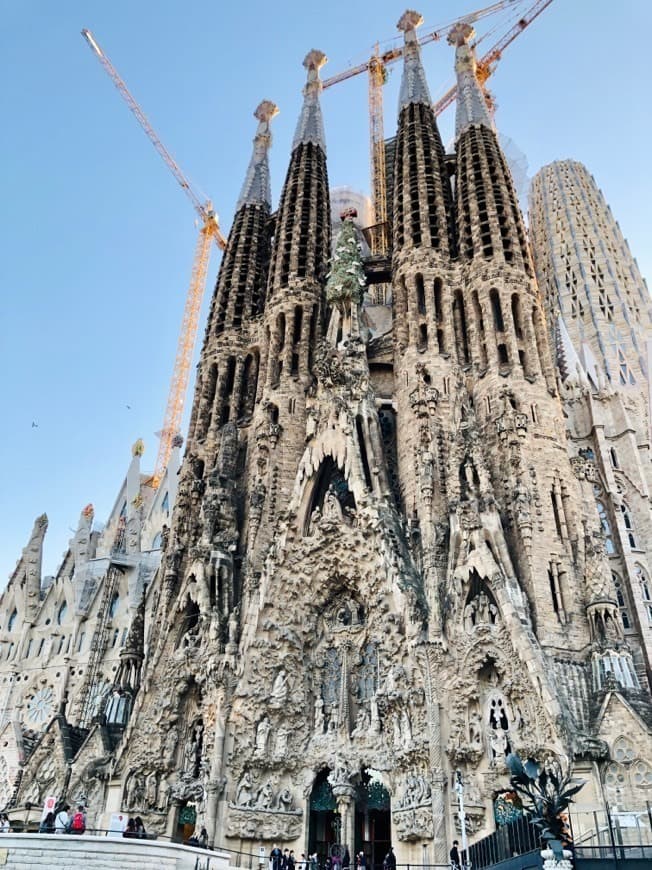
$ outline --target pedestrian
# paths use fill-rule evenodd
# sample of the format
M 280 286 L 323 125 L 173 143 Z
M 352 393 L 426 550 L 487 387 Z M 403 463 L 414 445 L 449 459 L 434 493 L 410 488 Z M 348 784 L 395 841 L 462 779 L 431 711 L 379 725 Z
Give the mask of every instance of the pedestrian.
M 384 870 L 396 870 L 396 859 L 395 855 L 393 851 L 393 847 L 390 845 L 388 852 L 385 857 L 383 862 L 383 866 Z
M 281 861 L 281 866 L 280 870 L 288 870 L 289 851 L 287 848 L 283 850 Z
M 9 818 L 5 812 L 0 815 L 0 833 L 7 833 L 11 832 L 11 828 Z
M 137 816 L 134 820 L 135 827 L 136 833 L 137 838 L 146 838 L 146 830 L 143 822 L 141 817 Z
M 137 838 L 136 824 L 134 818 L 128 818 L 127 824 L 123 833 L 123 838 Z
M 199 839 L 198 837 L 200 847 L 206 849 L 208 845 L 208 834 L 206 829 L 203 825 L 200 832 Z
M 290 850 L 288 857 L 287 870 L 295 870 L 296 862 L 294 851 Z
M 461 864 L 459 852 L 458 848 L 459 844 L 457 840 L 455 840 L 449 853 L 450 857 L 450 862 L 451 870 L 461 870 Z
M 46 816 L 42 821 L 39 827 L 39 833 L 52 834 L 55 832 L 55 815 L 53 811 L 49 811 Z
M 310 865 L 309 870 L 318 870 L 318 856 L 316 852 L 310 855 L 309 858 Z
M 77 835 L 83 835 L 86 829 L 86 816 L 83 805 L 78 805 L 77 810 L 74 814 L 70 823 L 70 833 Z
M 277 844 L 274 844 L 273 848 L 270 854 L 271 870 L 281 870 L 282 853 L 280 849 Z
M 367 865 L 366 858 L 363 851 L 360 851 L 358 854 L 357 865 L 360 870 L 366 869 Z
M 55 820 L 55 833 L 60 834 L 69 833 L 71 821 L 68 812 L 70 809 L 70 805 L 65 804 L 61 810 L 57 814 Z
M 351 864 L 350 853 L 348 847 L 345 850 L 342 862 L 342 870 L 350 870 L 350 862 Z
M 324 862 L 324 870 L 332 870 L 332 861 L 330 857 L 331 856 L 327 856 Z

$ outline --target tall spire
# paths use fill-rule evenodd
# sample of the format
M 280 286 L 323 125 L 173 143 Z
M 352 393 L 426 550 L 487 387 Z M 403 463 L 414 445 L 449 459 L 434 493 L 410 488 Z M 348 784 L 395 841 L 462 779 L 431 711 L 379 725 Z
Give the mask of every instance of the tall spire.
M 270 122 L 278 113 L 278 106 L 269 100 L 263 100 L 254 111 L 254 116 L 260 121 L 253 141 L 254 145 L 253 152 L 246 175 L 236 207 L 237 212 L 244 204 L 264 204 L 271 207 L 271 190 L 268 154 L 272 139 L 270 126 Z
M 421 61 L 420 50 L 415 29 L 423 23 L 423 18 L 421 14 L 413 10 L 406 10 L 397 23 L 398 29 L 404 32 L 404 64 L 399 99 L 399 111 L 411 103 L 424 103 L 430 106 L 432 102 L 424 70 Z
M 494 126 L 483 92 L 477 77 L 477 66 L 474 49 L 469 43 L 475 34 L 474 29 L 467 22 L 460 22 L 452 28 L 448 36 L 448 43 L 456 47 L 455 67 L 457 79 L 456 138 L 471 125 L 483 125 L 493 130 Z
M 304 100 L 302 110 L 299 117 L 292 146 L 293 150 L 297 148 L 299 144 L 309 142 L 320 147 L 326 154 L 326 149 L 324 127 L 319 96 L 323 86 L 319 76 L 319 70 L 327 61 L 327 57 L 322 51 L 313 49 L 306 56 L 302 64 L 308 71 L 307 81 L 303 90 Z
M 253 152 L 237 204 L 233 223 L 219 273 L 207 327 L 206 342 L 213 332 L 218 335 L 231 328 L 239 329 L 247 321 L 261 312 L 264 305 L 269 251 L 269 235 L 267 227 L 271 205 L 271 197 L 268 152 L 272 142 L 270 122 L 278 112 L 277 106 L 269 100 L 263 100 L 257 107 L 254 113 L 259 122 L 254 139 Z

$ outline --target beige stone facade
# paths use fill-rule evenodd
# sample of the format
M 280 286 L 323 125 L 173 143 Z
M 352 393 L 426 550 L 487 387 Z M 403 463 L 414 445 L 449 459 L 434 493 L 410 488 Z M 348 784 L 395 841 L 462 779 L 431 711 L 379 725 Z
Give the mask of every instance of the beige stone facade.
M 580 363 L 569 371 L 572 335 L 550 344 L 551 292 L 542 301 L 513 185 L 476 80 L 468 26 L 453 33 L 459 89 L 454 187 L 435 120 L 414 31 L 420 16 L 410 11 L 401 18 L 405 49 L 392 187 L 391 305 L 380 305 L 367 280 L 387 281 L 377 262 L 363 260 L 352 221 L 346 220 L 332 249 L 324 127 L 319 104 L 321 52 L 309 52 L 303 106 L 278 210 L 271 214 L 267 156 L 275 105 L 261 103 L 252 158 L 209 313 L 185 456 L 162 560 L 132 631 L 145 639 L 127 645 L 106 704 L 88 719 L 88 702 L 73 695 L 25 760 L 13 804 L 22 806 L 49 765 L 51 787 L 60 796 L 86 786 L 98 821 L 117 809 L 142 816 L 149 830 L 180 838 L 204 824 L 212 842 L 248 853 L 278 843 L 324 856 L 335 843 L 366 852 L 377 865 L 392 841 L 400 863 L 445 862 L 457 825 L 455 772 L 464 783 L 467 833 L 472 841 L 495 829 L 495 807 L 510 784 L 504 760 L 509 750 L 541 759 L 551 752 L 568 757 L 588 781 L 580 797 L 585 806 L 643 807 L 652 783 L 650 640 L 652 610 L 646 550 L 650 535 L 648 412 L 640 389 L 633 405 L 617 384 L 592 382 Z M 39 598 L 38 528 L 19 569 L 34 579 L 22 605 L 28 622 Z M 14 712 L 5 727 L 20 735 L 22 720 Z M 536 268 L 545 254 L 545 236 L 537 236 Z M 66 727 L 79 743 L 66 754 Z M 135 580 L 129 601 L 140 601 Z

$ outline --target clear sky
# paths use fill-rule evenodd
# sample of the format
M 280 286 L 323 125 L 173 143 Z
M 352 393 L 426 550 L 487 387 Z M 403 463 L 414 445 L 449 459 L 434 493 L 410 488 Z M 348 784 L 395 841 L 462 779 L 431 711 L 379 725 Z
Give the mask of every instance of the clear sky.
M 271 162 L 275 204 L 285 175 L 305 75 L 300 61 L 311 47 L 323 49 L 331 60 L 322 75 L 329 76 L 370 55 L 373 44 L 395 38 L 395 24 L 405 7 L 395 0 L 331 0 L 327 3 L 257 0 L 241 4 L 201 0 L 111 0 L 4 0 L 0 10 L 0 110 L 4 127 L 0 145 L 3 186 L 0 210 L 0 355 L 2 482 L 0 489 L 0 589 L 26 543 L 36 515 L 47 511 L 51 523 L 46 541 L 44 573 L 54 573 L 84 504 L 94 502 L 97 521 L 108 517 L 137 437 L 146 440 L 145 469 L 153 468 L 188 281 L 196 237 L 193 210 L 79 34 L 83 26 L 93 31 L 183 169 L 214 202 L 227 232 L 249 157 L 255 122 L 251 114 L 262 97 L 279 103 Z M 652 29 L 652 4 L 647 0 L 557 0 L 508 48 L 489 85 L 498 102 L 497 125 L 527 156 L 531 173 L 554 159 L 571 157 L 583 161 L 596 176 L 646 276 L 652 275 L 650 232 L 652 114 L 650 110 L 649 40 Z M 362 75 L 323 94 L 331 184 L 369 190 L 366 81 Z M 453 49 L 436 42 L 422 52 L 434 99 L 452 83 Z M 428 0 L 417 7 L 431 30 L 477 7 L 473 0 Z M 400 64 L 395 64 L 385 91 L 385 135 L 394 133 Z M 480 33 L 502 23 L 482 44 L 483 51 L 508 28 L 505 15 L 483 22 Z M 452 139 L 453 109 L 439 119 L 444 142 Z M 214 284 L 219 257 L 214 255 L 208 289 Z

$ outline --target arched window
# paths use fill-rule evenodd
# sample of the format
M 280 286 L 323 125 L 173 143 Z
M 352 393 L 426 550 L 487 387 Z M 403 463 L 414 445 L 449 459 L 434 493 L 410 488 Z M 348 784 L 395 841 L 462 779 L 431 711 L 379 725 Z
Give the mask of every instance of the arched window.
M 65 600 L 60 606 L 57 615 L 57 621 L 60 626 L 65 619 L 67 612 L 67 603 Z
M 109 615 L 112 620 L 117 613 L 120 601 L 120 598 L 118 594 L 115 594 L 112 600 L 109 611 Z
M 601 500 L 597 500 L 596 505 L 602 530 L 605 537 L 605 546 L 607 554 L 612 555 L 616 552 L 615 551 L 610 523 L 605 505 Z
M 17 610 L 14 608 L 13 612 L 12 612 L 7 625 L 7 629 L 8 631 L 12 631 L 14 627 L 17 617 Z
M 616 599 L 621 615 L 622 622 L 625 629 L 630 629 L 632 626 L 632 622 L 630 617 L 629 610 L 624 591 L 622 581 L 618 574 L 612 571 L 612 579 L 616 596 Z
M 646 571 L 640 564 L 636 564 L 635 569 L 635 574 L 639 583 L 641 591 L 641 595 L 649 624 L 652 624 L 652 589 L 649 578 Z
M 636 549 L 637 545 L 629 507 L 623 502 L 621 508 L 624 524 L 629 545 L 632 549 Z

